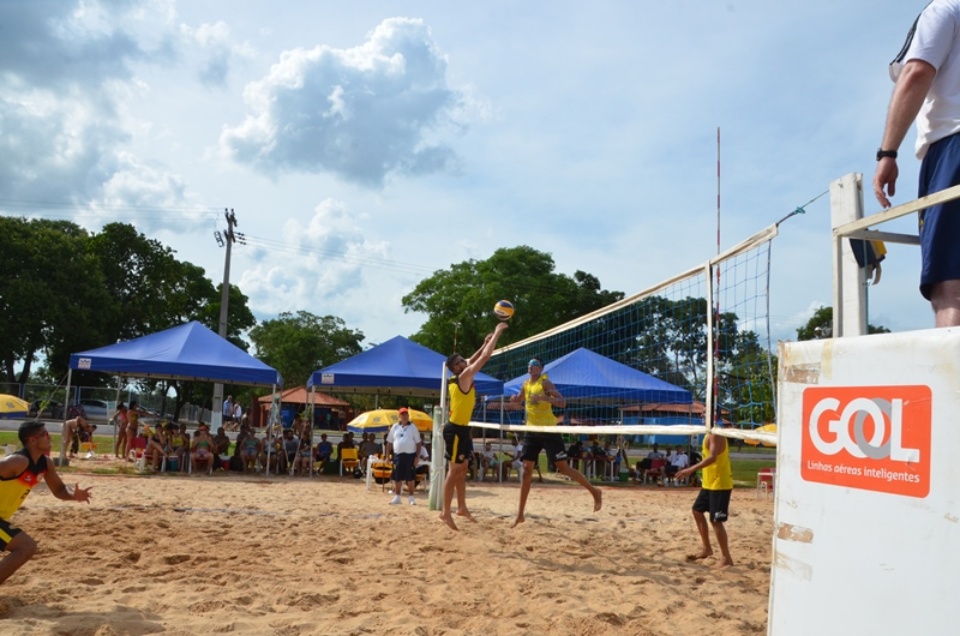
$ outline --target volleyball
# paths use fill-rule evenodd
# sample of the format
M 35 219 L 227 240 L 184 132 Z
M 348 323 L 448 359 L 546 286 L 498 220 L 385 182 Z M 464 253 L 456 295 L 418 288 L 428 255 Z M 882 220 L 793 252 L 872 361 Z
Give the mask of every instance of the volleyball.
M 504 321 L 508 320 L 513 316 L 515 309 L 512 303 L 506 300 L 500 300 L 495 305 L 493 311 L 497 318 Z

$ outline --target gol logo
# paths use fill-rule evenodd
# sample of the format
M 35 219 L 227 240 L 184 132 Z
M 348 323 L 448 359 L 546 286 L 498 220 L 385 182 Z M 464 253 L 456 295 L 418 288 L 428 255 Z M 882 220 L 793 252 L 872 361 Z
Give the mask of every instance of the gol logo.
M 922 498 L 929 494 L 931 431 L 931 391 L 926 385 L 875 387 L 809 387 L 804 390 L 802 399 L 803 419 L 801 457 L 801 477 L 807 481 Z

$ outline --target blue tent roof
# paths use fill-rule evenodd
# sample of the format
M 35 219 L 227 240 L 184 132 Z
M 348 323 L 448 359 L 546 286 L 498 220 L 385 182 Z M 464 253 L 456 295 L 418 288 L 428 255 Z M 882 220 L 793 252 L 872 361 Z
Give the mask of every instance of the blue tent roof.
M 641 402 L 692 403 L 692 394 L 688 391 L 596 353 L 586 348 L 580 348 L 545 365 L 544 371 L 566 400 L 594 400 L 608 402 L 637 404 Z M 517 395 L 523 382 L 530 376 L 525 374 L 504 383 L 504 395 Z
M 240 385 L 282 385 L 282 378 L 275 369 L 258 360 L 201 324 L 195 321 L 156 333 L 97 349 L 71 354 L 70 369 L 88 370 L 141 378 L 184 379 Z
M 442 387 L 442 375 L 446 357 L 441 354 L 401 336 L 397 336 L 392 339 L 349 358 L 314 372 L 306 383 L 308 387 L 319 387 L 336 392 L 434 397 L 439 395 Z M 475 375 L 475 384 L 478 394 L 501 394 L 504 383 L 483 373 Z

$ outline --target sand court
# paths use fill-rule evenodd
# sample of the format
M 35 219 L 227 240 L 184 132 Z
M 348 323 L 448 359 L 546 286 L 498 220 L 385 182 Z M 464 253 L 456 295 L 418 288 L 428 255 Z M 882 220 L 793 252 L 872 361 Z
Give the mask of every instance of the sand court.
M 555 483 L 533 484 L 524 525 L 510 529 L 517 506 L 518 484 L 468 484 L 468 501 L 477 524 L 458 518 L 459 532 L 450 531 L 428 507 L 425 493 L 418 493 L 416 506 L 392 506 L 379 486 L 368 492 L 361 481 L 336 478 L 148 477 L 66 475 L 65 481 L 94 487 L 91 506 L 63 503 L 38 486 L 13 521 L 40 542 L 38 554 L 0 588 L 0 632 L 6 635 L 63 634 L 79 635 L 239 633 L 244 634 L 393 634 L 418 636 L 492 634 L 762 634 L 766 632 L 773 505 L 747 489 L 734 492 L 728 531 L 736 566 L 720 572 L 709 569 L 713 562 L 687 563 L 684 556 L 700 548 L 689 509 L 697 489 L 604 487 L 604 510 L 593 514 L 591 495 L 578 487 Z

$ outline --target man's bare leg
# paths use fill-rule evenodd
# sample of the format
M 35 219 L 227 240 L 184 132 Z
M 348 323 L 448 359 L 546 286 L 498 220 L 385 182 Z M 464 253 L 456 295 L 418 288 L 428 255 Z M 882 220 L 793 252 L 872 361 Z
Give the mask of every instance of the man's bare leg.
M 935 324 L 937 328 L 945 327 L 960 326 L 960 280 L 947 280 L 933 285 L 931 291 L 931 305 L 935 314 Z
M 466 498 L 466 484 L 468 471 L 464 469 L 462 477 L 456 484 L 456 490 L 458 507 L 457 516 L 463 517 L 472 522 L 476 523 L 476 519 L 472 516 L 467 507 Z
M 531 486 L 533 467 L 533 462 L 525 459 L 521 477 L 521 485 L 519 501 L 518 512 L 514 522 L 510 528 L 513 528 L 525 521 L 524 513 L 527 500 Z
M 689 555 L 686 557 L 688 561 L 693 561 L 705 559 L 713 555 L 713 551 L 709 539 L 709 529 L 705 515 L 701 512 L 694 510 L 693 514 L 703 547 L 699 553 Z
M 567 460 L 557 460 L 556 465 L 558 471 L 575 481 L 590 492 L 594 499 L 594 512 L 600 511 L 602 504 L 602 491 L 598 488 L 590 483 L 579 471 L 569 466 Z
M 728 539 L 724 524 L 719 522 L 713 522 L 712 524 L 722 556 L 722 558 L 720 562 L 713 567 L 720 569 L 734 565 L 728 546 Z
M 448 462 L 448 470 L 443 487 L 443 505 L 439 518 L 449 527 L 454 530 L 458 529 L 451 513 L 451 507 L 455 489 L 455 485 L 462 475 L 465 475 L 466 467 L 463 463 L 458 464 L 453 462 Z
M 28 535 L 24 532 L 21 532 L 12 539 L 7 545 L 8 554 L 0 562 L 0 585 L 27 562 L 35 554 L 37 547 L 36 542 Z

